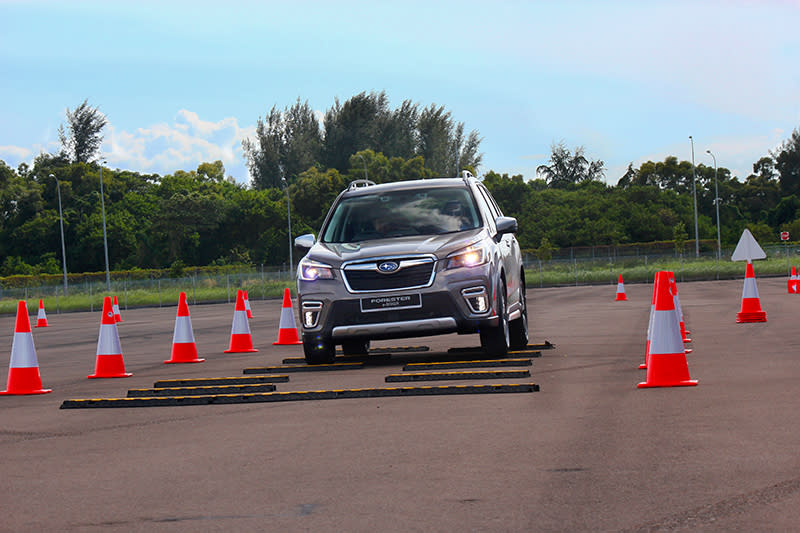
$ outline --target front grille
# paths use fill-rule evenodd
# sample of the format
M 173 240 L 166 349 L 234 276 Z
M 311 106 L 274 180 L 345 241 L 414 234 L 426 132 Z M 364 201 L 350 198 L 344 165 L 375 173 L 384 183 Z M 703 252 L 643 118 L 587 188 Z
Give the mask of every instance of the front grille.
M 422 259 L 414 258 L 412 259 L 394 259 L 400 266 L 397 271 L 388 274 L 379 272 L 377 265 L 381 262 L 362 263 L 344 266 L 343 273 L 349 289 L 354 292 L 363 292 L 418 288 L 425 287 L 431 284 L 433 279 L 434 261 L 429 258 Z

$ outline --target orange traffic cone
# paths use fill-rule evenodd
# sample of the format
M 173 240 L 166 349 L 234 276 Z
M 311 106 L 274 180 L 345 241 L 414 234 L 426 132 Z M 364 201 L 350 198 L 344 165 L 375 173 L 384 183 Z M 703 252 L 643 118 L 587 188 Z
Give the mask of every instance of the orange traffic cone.
M 678 322 L 676 316 L 673 297 L 669 289 L 668 272 L 659 272 L 654 312 L 652 337 L 647 365 L 647 372 L 646 381 L 638 384 L 638 388 L 686 386 L 693 386 L 698 384 L 697 379 L 691 381 Z
M 35 327 L 39 328 L 40 327 L 47 327 L 49 326 L 46 315 L 45 310 L 42 299 L 40 299 L 38 312 L 37 317 L 37 323 Z
M 25 395 L 51 393 L 52 389 L 43 389 L 29 319 L 26 301 L 19 301 L 16 320 L 15 331 L 12 343 L 12 347 L 6 391 L 0 391 L 0 395 Z
M 639 365 L 639 369 L 646 369 L 649 357 L 651 341 L 652 337 L 652 330 L 654 318 L 656 292 L 658 289 L 657 285 L 658 281 L 658 273 L 657 273 L 654 280 L 654 284 L 653 295 L 651 299 L 651 304 L 650 313 L 647 331 L 646 347 L 645 352 L 645 362 Z
M 117 297 L 116 294 L 113 298 L 113 307 L 112 305 L 114 317 L 115 322 L 121 322 L 123 321 L 121 317 L 120 310 L 118 303 Z
M 99 333 L 96 358 L 95 373 L 88 376 L 89 379 L 102 378 L 119 378 L 130 377 L 133 373 L 127 373 L 125 370 L 121 347 L 116 323 L 114 315 L 113 306 L 111 297 L 106 296 L 104 299 L 103 311 Z
M 284 295 L 279 325 L 279 331 L 278 340 L 272 345 L 293 345 L 302 344 L 298 336 L 297 329 L 292 308 L 290 288 L 285 288 Z
M 668 273 L 670 282 L 670 292 L 672 293 L 676 314 L 679 324 L 682 339 L 684 343 L 691 343 L 692 339 L 687 336 L 689 332 L 686 328 L 679 297 L 677 285 L 673 272 L 669 271 Z M 690 349 L 685 353 L 691 353 Z
M 205 359 L 198 358 L 198 353 L 193 333 L 189 311 L 185 292 L 180 292 L 179 297 L 179 302 L 174 330 L 171 359 L 164 361 L 165 364 L 176 363 L 196 363 L 203 362 Z
M 742 296 L 742 306 L 740 312 L 737 314 L 736 323 L 767 322 L 766 314 L 761 307 L 752 263 L 748 260 L 747 264 Z
M 623 282 L 622 273 L 619 276 L 616 294 L 616 301 L 623 301 L 627 300 L 627 298 Z
M 796 294 L 798 289 L 797 284 L 798 286 L 798 281 L 797 268 L 794 266 L 792 266 L 792 272 L 788 281 L 788 294 Z
M 253 348 L 252 336 L 250 332 L 244 300 L 243 290 L 238 290 L 233 320 L 232 324 L 231 337 L 229 349 L 224 351 L 224 353 L 242 353 L 257 352 L 258 350 Z
M 253 317 L 248 295 L 247 290 L 244 290 L 244 300 L 247 316 L 248 319 L 252 319 Z

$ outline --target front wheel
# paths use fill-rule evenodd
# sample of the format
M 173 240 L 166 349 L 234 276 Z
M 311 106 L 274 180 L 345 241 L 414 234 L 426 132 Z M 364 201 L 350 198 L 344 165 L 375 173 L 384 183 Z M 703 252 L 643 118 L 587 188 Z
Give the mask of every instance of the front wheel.
M 510 347 L 514 349 L 524 349 L 527 345 L 529 341 L 529 336 L 528 317 L 526 297 L 524 283 L 521 288 L 521 301 L 522 309 L 521 316 L 510 323 Z
M 320 337 L 313 335 L 303 335 L 303 346 L 306 363 L 310 365 L 321 364 L 329 364 L 334 362 L 335 356 L 335 346 L 330 338 Z
M 505 298 L 505 286 L 500 286 L 498 294 L 498 299 L 497 312 L 499 319 L 497 326 L 490 326 L 481 328 L 480 333 L 481 347 L 487 355 L 495 357 L 504 357 L 507 355 L 510 343 L 510 338 L 508 314 Z

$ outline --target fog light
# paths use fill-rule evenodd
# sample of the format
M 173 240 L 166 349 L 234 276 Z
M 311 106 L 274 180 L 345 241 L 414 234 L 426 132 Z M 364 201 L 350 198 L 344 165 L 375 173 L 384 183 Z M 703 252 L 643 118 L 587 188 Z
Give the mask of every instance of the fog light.
M 317 326 L 319 320 L 319 316 L 322 308 L 322 302 L 302 302 L 302 313 L 303 327 L 306 329 L 311 329 Z
M 487 312 L 489 307 L 488 304 L 488 298 L 487 293 L 484 287 L 475 287 L 462 290 L 462 295 L 473 313 L 480 314 Z

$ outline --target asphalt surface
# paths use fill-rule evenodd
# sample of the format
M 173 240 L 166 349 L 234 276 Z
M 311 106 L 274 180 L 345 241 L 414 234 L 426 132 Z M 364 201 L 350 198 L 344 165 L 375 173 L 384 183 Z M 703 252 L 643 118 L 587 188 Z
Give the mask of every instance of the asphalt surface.
M 447 350 L 477 346 L 478 336 L 446 336 L 375 343 L 373 347 L 427 346 L 429 351 L 378 355 L 356 369 L 290 373 L 289 381 L 275 383 L 278 392 L 373 388 L 536 383 L 539 392 L 304 400 L 266 403 L 60 410 L 66 399 L 126 398 L 128 390 L 150 388 L 159 380 L 242 376 L 246 367 L 281 366 L 283 359 L 302 356 L 300 346 L 276 346 L 281 301 L 251 301 L 254 317 L 249 321 L 257 354 L 223 354 L 229 343 L 234 304 L 189 306 L 201 364 L 164 365 L 170 354 L 176 307 L 124 310 L 118 329 L 126 367 L 132 378 L 86 380 L 94 370 L 100 313 L 48 314 L 49 327 L 32 330 L 43 383 L 53 393 L 37 396 L 0 396 L 0 531 L 672 531 L 793 531 L 800 527 L 800 296 L 786 294 L 786 279 L 757 280 L 767 323 L 735 324 L 741 301 L 742 281 L 677 283 L 693 352 L 686 357 L 697 387 L 636 389 L 646 374 L 637 367 L 643 360 L 652 286 L 627 284 L 628 302 L 614 301 L 616 285 L 529 290 L 532 342 L 556 344 L 525 366 L 466 370 L 529 370 L 530 377 L 386 383 L 386 375 L 403 374 L 406 363 L 455 359 Z M 15 317 L 0 320 L 0 383 L 5 384 Z

